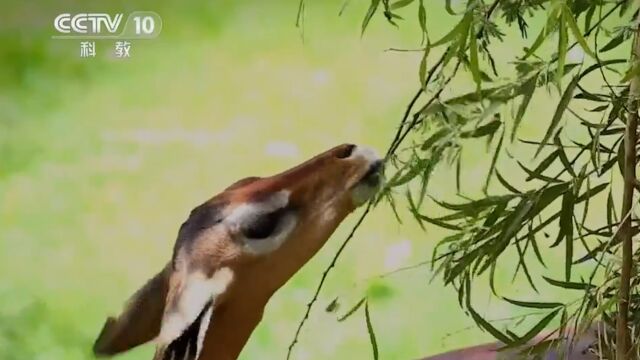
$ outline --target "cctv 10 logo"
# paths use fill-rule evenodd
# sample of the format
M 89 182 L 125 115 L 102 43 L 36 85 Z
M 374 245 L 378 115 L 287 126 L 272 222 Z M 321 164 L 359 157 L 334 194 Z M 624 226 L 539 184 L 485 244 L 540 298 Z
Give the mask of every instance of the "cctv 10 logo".
M 162 29 L 162 19 L 157 13 L 149 11 L 136 11 L 129 14 L 123 26 L 121 27 L 124 14 L 120 13 L 112 15 L 104 13 L 81 13 L 75 14 L 67 13 L 59 14 L 54 20 L 54 28 L 58 33 L 52 37 L 64 39 L 75 38 L 116 39 L 120 38 L 135 39 L 148 39 L 157 37 Z

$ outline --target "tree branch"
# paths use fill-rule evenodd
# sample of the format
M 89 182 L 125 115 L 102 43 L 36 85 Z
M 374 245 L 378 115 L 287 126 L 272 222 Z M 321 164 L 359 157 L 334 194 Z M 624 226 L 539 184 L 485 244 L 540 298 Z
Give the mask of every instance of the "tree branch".
M 354 235 L 356 231 L 362 223 L 372 207 L 372 202 L 369 202 L 367 206 L 347 237 L 338 249 L 328 267 L 324 271 L 318 284 L 315 292 L 312 298 L 307 305 L 305 313 L 302 319 L 299 323 L 293 339 L 289 346 L 286 359 L 289 360 L 291 357 L 293 349 L 298 340 L 299 336 L 304 325 L 308 319 L 312 308 L 319 296 L 319 294 L 331 269 L 335 267 L 338 259 L 343 251 Z
M 616 327 L 616 359 L 621 360 L 629 359 L 631 346 L 630 330 L 628 326 L 631 276 L 633 264 L 633 251 L 631 221 L 631 215 L 622 222 L 620 229 L 620 239 L 622 243 L 621 252 L 622 260 L 618 301 L 618 313 Z M 629 97 L 627 105 L 628 114 L 624 142 L 624 184 L 622 213 L 630 212 L 633 204 L 633 198 L 636 181 L 636 152 L 638 117 L 638 99 L 640 95 L 640 76 L 636 75 L 631 80 L 629 87 Z M 630 71 L 634 71 L 640 58 L 640 29 L 636 29 L 633 42 Z

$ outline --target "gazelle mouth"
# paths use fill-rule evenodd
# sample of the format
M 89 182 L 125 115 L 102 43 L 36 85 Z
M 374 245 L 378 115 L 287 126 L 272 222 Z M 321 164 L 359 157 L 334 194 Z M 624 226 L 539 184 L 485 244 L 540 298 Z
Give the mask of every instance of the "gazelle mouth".
M 352 194 L 352 198 L 356 206 L 359 206 L 365 203 L 372 197 L 373 197 L 378 190 L 383 178 L 383 164 L 382 160 L 376 160 L 372 162 L 367 171 L 351 190 Z
M 367 185 L 373 187 L 379 186 L 382 180 L 384 167 L 382 160 L 375 160 L 370 166 L 368 170 L 359 182 Z

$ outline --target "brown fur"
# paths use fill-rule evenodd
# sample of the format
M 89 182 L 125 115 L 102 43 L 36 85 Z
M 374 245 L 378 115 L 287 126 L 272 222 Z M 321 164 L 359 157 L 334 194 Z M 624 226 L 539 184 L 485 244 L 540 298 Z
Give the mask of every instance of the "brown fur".
M 262 317 L 264 307 L 273 293 L 285 284 L 324 244 L 339 224 L 354 208 L 350 190 L 362 180 L 371 165 L 369 161 L 361 157 L 345 158 L 344 154 L 353 146 L 345 144 L 334 148 L 282 173 L 270 177 L 242 179 L 200 206 L 209 211 L 208 206 L 224 205 L 222 217 L 239 205 L 260 200 L 281 190 L 288 190 L 290 194 L 288 206 L 295 208 L 298 221 L 293 231 L 282 246 L 270 253 L 258 256 L 243 251 L 232 233 L 216 227 L 202 228 L 196 223 L 185 222 L 175 249 L 171 281 L 165 271 L 151 281 L 153 292 L 141 290 L 133 297 L 140 298 L 137 302 L 154 305 L 144 308 L 130 305 L 117 320 L 108 320 L 96 343 L 95 352 L 102 355 L 112 355 L 148 341 L 158 334 L 165 301 L 171 307 L 173 295 L 180 291 L 182 262 L 188 262 L 189 268 L 196 267 L 204 270 L 208 276 L 223 266 L 233 270 L 234 280 L 221 297 L 215 299 L 214 314 L 204 341 L 200 360 L 236 359 Z M 132 325 L 136 320 L 145 318 L 151 319 Z M 156 306 L 161 299 L 163 307 Z

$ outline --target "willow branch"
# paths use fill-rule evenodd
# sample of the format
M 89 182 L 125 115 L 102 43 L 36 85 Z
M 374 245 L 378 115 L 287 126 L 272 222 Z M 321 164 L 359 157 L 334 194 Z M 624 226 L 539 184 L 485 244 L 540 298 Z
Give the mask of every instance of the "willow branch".
M 631 346 L 630 330 L 628 326 L 631 276 L 633 264 L 633 253 L 631 216 L 621 223 L 620 239 L 622 243 L 621 252 L 622 261 L 618 297 L 618 312 L 616 326 L 616 360 L 624 360 L 629 359 Z M 640 95 L 640 76 L 636 75 L 630 80 L 629 91 L 629 97 L 627 105 L 628 112 L 624 142 L 624 183 L 622 213 L 630 212 L 633 205 L 633 200 L 636 178 L 636 152 L 638 117 L 638 99 Z M 630 71 L 634 71 L 640 59 L 640 28 L 637 28 L 634 36 Z

